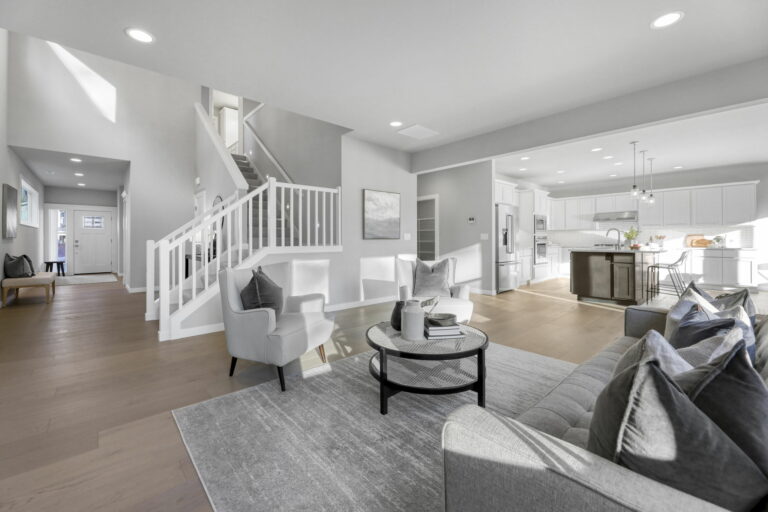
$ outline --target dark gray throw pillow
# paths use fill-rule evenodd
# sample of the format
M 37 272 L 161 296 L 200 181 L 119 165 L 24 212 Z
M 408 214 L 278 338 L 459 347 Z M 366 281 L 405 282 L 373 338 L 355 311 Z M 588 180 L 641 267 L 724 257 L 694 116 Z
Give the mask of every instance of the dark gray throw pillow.
M 724 354 L 729 353 L 739 342 L 743 340 L 743 330 L 737 327 L 735 327 L 723 335 L 719 335 L 708 338 L 688 347 L 677 350 L 678 355 L 687 362 L 694 368 L 707 364 L 716 359 Z
M 35 275 L 34 267 L 30 258 L 25 254 L 17 257 L 6 253 L 4 260 L 4 276 L 7 278 L 22 278 L 31 277 Z
M 675 382 L 662 371 L 656 361 L 649 361 L 628 368 L 614 377 L 598 397 L 590 426 L 588 450 L 654 480 L 731 510 L 750 510 L 768 494 L 768 479 L 752 459 L 691 401 Z
M 735 306 L 742 306 L 752 321 L 754 327 L 757 311 L 748 289 L 741 289 L 731 292 L 720 294 L 714 297 L 706 291 L 702 290 L 692 281 L 688 284 L 688 289 L 695 291 L 718 309 L 723 310 L 729 309 Z
M 636 343 L 629 348 L 618 361 L 614 370 L 614 376 L 630 367 L 651 360 L 656 360 L 664 371 L 669 375 L 673 375 L 693 369 L 692 365 L 686 361 L 664 337 L 658 332 L 654 330 L 650 330 Z
M 740 341 L 731 351 L 707 364 L 675 376 L 674 380 L 688 396 L 696 407 L 709 417 L 715 424 L 749 456 L 762 471 L 768 477 L 768 389 L 748 358 L 744 342 Z
M 678 349 L 690 347 L 708 338 L 725 335 L 730 329 L 740 328 L 751 360 L 755 360 L 755 334 L 751 323 L 740 305 L 730 309 L 711 314 L 693 308 L 682 318 L 674 335 L 670 337 L 669 341 L 671 345 Z
M 431 267 L 421 260 L 417 259 L 416 265 L 413 296 L 418 297 L 431 297 L 436 296 L 451 297 L 449 281 L 450 259 L 445 259 L 436 263 Z
M 260 266 L 258 269 L 253 271 L 253 276 L 249 282 L 243 289 L 240 294 L 244 310 L 263 308 L 272 308 L 275 312 L 275 319 L 277 320 L 282 312 L 283 304 L 283 295 L 282 288 L 272 281 L 263 271 Z

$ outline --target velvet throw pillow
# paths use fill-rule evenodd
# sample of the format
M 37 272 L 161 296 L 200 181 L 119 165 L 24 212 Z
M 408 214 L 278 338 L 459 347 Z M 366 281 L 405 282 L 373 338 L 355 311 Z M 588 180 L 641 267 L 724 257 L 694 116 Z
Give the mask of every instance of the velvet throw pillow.
M 650 330 L 636 343 L 629 348 L 622 356 L 619 360 L 614 370 L 614 376 L 631 367 L 652 360 L 657 361 L 661 368 L 669 375 L 673 375 L 693 369 L 693 366 L 684 359 L 675 349 L 661 334 L 654 330 Z
M 714 297 L 700 288 L 691 280 L 687 288 L 695 292 L 702 297 L 719 310 L 725 310 L 737 306 L 742 306 L 752 322 L 754 327 L 757 311 L 755 305 L 751 297 L 749 290 L 745 288 L 730 292 L 720 294 Z
M 283 295 L 282 288 L 272 281 L 263 271 L 260 266 L 258 269 L 253 271 L 253 275 L 250 281 L 243 289 L 240 295 L 244 310 L 264 308 L 272 308 L 275 312 L 275 319 L 277 320 L 282 312 L 283 304 Z
M 436 263 L 431 267 L 421 260 L 417 259 L 416 264 L 414 284 L 413 296 L 418 297 L 431 297 L 436 296 L 447 297 L 451 297 L 449 280 L 450 262 L 449 258 Z
M 750 358 L 754 361 L 755 353 L 755 334 L 750 321 L 744 309 L 740 305 L 728 310 L 717 312 L 713 314 L 701 311 L 694 307 L 683 316 L 673 336 L 669 338 L 670 344 L 677 349 L 689 347 L 696 344 L 705 339 L 717 336 L 723 336 L 732 329 L 740 328 L 742 337 L 745 341 Z
M 724 334 L 714 336 L 703 340 L 691 346 L 677 350 L 678 355 L 691 365 L 694 368 L 707 364 L 721 356 L 732 351 L 737 344 L 743 340 L 743 330 L 737 327 L 729 330 Z
M 671 339 L 674 335 L 682 318 L 695 306 L 702 311 L 713 314 L 720 311 L 707 300 L 689 287 L 681 296 L 677 303 L 671 307 L 667 315 L 664 335 L 667 340 Z
M 588 450 L 647 477 L 730 510 L 750 510 L 768 494 L 768 479 L 754 461 L 711 419 L 691 401 L 683 390 L 660 367 L 658 361 L 650 360 L 630 367 L 616 375 L 597 398 L 590 427 Z
M 31 277 L 35 275 L 34 267 L 30 258 L 26 254 L 16 257 L 6 253 L 4 260 L 4 276 L 7 278 L 22 278 Z

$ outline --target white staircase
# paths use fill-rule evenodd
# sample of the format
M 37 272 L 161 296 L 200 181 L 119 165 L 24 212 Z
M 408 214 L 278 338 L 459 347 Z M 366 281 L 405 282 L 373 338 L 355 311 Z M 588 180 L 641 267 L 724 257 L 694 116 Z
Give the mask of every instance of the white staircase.
M 145 319 L 159 321 L 159 339 L 163 341 L 222 329 L 219 323 L 198 324 L 195 328 L 185 327 L 185 322 L 206 308 L 207 315 L 213 306 L 219 310 L 218 271 L 227 268 L 251 268 L 267 255 L 281 253 L 332 252 L 341 250 L 341 188 L 326 188 L 279 182 L 274 178 L 262 178 L 244 156 L 232 155 L 249 183 L 249 192 L 239 199 L 235 195 L 158 241 L 147 240 L 147 294 Z

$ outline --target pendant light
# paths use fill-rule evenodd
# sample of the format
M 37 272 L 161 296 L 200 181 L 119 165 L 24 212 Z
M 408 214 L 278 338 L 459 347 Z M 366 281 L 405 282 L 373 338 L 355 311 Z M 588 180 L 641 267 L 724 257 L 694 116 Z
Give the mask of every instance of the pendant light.
M 642 171 L 642 191 L 640 195 L 640 201 L 647 201 L 648 198 L 645 187 L 645 156 L 648 150 L 640 150 L 641 155 L 643 164 Z
M 630 193 L 632 197 L 637 197 L 639 192 L 636 183 L 636 146 L 639 141 L 633 141 L 629 143 L 633 146 L 633 185 Z
M 648 160 L 649 164 L 650 180 L 650 194 L 648 198 L 648 202 L 651 204 L 655 204 L 655 198 L 653 192 L 653 163 L 654 157 L 649 157 Z

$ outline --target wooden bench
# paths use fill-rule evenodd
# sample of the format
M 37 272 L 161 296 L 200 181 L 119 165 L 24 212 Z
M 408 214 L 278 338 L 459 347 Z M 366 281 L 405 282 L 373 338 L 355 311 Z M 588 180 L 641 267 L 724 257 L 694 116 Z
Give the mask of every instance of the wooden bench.
M 2 280 L 2 305 L 5 307 L 8 293 L 11 289 L 15 289 L 16 298 L 19 298 L 19 288 L 38 287 L 44 287 L 46 291 L 46 302 L 50 303 L 52 294 L 55 295 L 55 274 L 52 272 L 38 272 L 35 276 L 23 278 L 7 278 Z

